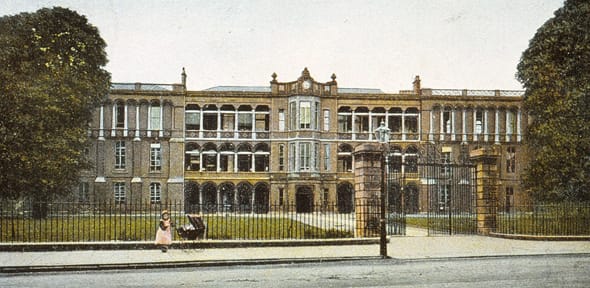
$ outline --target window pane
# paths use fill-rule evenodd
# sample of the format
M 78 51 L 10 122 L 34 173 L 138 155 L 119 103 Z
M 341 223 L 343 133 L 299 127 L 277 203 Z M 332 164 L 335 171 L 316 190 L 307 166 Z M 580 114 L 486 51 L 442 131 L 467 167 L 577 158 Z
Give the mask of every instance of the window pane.
M 238 117 L 238 129 L 241 130 L 252 130 L 252 114 L 250 114 L 240 113 Z
M 328 110 L 324 110 L 324 131 L 329 131 L 330 125 L 330 111 Z
M 121 182 L 117 182 L 113 184 L 114 186 L 114 199 L 116 204 L 118 204 L 125 203 L 126 199 L 125 183 Z
M 352 124 L 352 116 L 350 115 L 338 115 L 338 132 L 342 133 L 347 132 L 351 132 Z
M 125 124 L 125 107 L 124 105 L 119 103 L 120 104 L 116 104 L 116 110 L 115 108 L 116 118 L 116 128 L 124 128 Z
M 296 124 L 297 120 L 296 115 L 296 104 L 295 102 L 291 102 L 290 105 L 289 118 L 290 116 L 290 129 L 292 130 L 296 130 L 297 128 Z
M 125 169 L 126 165 L 126 152 L 125 141 L 117 141 L 115 144 L 115 169 Z
M 161 148 L 159 143 L 155 143 L 157 144 L 151 144 L 150 151 L 150 171 L 153 172 L 157 172 L 161 171 Z
M 151 183 L 150 186 L 150 199 L 151 203 L 160 203 L 161 201 L 161 187 L 160 183 Z
M 152 106 L 150 112 L 150 126 L 152 130 L 159 130 L 161 129 L 160 125 L 161 111 L 161 107 L 159 106 Z
M 300 128 L 305 129 L 311 128 L 311 102 L 306 101 L 302 101 L 301 103 L 300 101 Z
M 285 129 L 285 114 L 283 109 L 280 109 L 279 112 L 279 131 L 284 131 Z

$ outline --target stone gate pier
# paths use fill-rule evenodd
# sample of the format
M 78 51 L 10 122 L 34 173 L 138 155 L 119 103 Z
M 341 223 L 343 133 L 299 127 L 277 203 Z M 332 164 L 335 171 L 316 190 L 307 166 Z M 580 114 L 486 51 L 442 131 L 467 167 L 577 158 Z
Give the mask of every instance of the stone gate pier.
M 483 148 L 470 151 L 470 158 L 476 165 L 476 175 L 477 179 L 476 192 L 476 210 L 477 234 L 487 235 L 495 230 L 497 219 L 497 191 L 499 174 L 498 167 L 498 161 L 500 154 L 497 149 L 491 148 Z
M 356 147 L 354 151 L 354 156 L 355 162 L 354 166 L 355 198 L 355 212 L 356 220 L 355 237 L 378 237 L 380 234 L 380 206 L 382 170 L 381 163 L 382 152 L 380 144 L 367 143 Z

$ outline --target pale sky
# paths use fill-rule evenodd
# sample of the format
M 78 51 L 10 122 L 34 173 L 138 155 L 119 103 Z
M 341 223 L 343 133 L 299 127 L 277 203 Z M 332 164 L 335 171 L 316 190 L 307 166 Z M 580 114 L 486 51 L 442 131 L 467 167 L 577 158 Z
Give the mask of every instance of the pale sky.
M 188 90 L 199 90 L 222 85 L 268 86 L 273 72 L 278 74 L 277 80 L 286 82 L 297 79 L 304 67 L 308 67 L 312 77 L 319 82 L 331 81 L 330 76 L 335 72 L 340 87 L 379 88 L 386 92 L 411 89 L 414 76 L 419 74 L 424 88 L 489 89 L 523 89 L 515 77 L 517 63 L 537 29 L 552 16 L 554 11 L 563 5 L 564 0 L 463 0 L 303 1 L 267 1 L 87 0 L 6 0 L 0 7 L 0 15 L 10 15 L 25 11 L 31 12 L 43 7 L 63 6 L 85 15 L 97 27 L 106 43 L 109 62 L 106 69 L 111 72 L 113 82 L 180 83 L 181 68 L 186 66 Z

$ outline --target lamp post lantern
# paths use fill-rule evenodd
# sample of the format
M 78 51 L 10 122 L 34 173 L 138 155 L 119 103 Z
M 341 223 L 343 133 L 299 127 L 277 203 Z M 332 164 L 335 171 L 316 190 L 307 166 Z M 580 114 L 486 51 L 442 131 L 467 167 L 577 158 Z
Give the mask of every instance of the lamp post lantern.
M 383 258 L 388 258 L 387 253 L 386 226 L 385 212 L 386 208 L 386 178 L 388 166 L 388 155 L 389 145 L 390 129 L 385 126 L 385 122 L 381 121 L 380 125 L 375 131 L 375 135 L 378 140 L 381 144 L 382 148 L 381 167 L 381 171 L 380 204 L 380 256 Z

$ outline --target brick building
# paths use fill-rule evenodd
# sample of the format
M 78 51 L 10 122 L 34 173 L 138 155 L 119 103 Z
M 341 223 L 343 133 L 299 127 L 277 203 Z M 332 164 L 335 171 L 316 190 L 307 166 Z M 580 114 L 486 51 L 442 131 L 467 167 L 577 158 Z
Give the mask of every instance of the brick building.
M 269 87 L 219 86 L 200 91 L 186 90 L 186 75 L 183 70 L 181 84 L 113 84 L 108 100 L 96 112 L 90 134 L 93 145 L 88 154 L 95 160 L 96 169 L 83 172 L 79 195 L 81 199 L 130 203 L 134 201 L 184 201 L 185 205 L 205 205 L 213 208 L 267 211 L 281 205 L 295 204 L 298 211 L 310 211 L 315 204 L 336 203 L 338 211 L 345 212 L 353 210 L 354 194 L 353 152 L 355 147 L 365 142 L 377 142 L 373 131 L 383 122 L 390 130 L 390 159 L 404 176 L 408 203 L 411 212 L 424 212 L 428 209 L 422 187 L 426 184 L 414 167 L 400 164 L 415 162 L 425 144 L 434 145 L 450 161 L 469 155 L 469 151 L 484 146 L 495 147 L 502 155 L 498 165 L 500 180 L 498 198 L 501 205 L 514 205 L 524 197 L 519 185 L 519 175 L 525 161 L 522 135 L 528 120 L 522 109 L 523 91 L 431 89 L 422 88 L 417 75 L 412 89 L 393 94 L 376 89 L 340 88 L 334 74 L 328 82 L 317 82 L 305 68 L 298 79 L 282 83 L 274 72 Z

